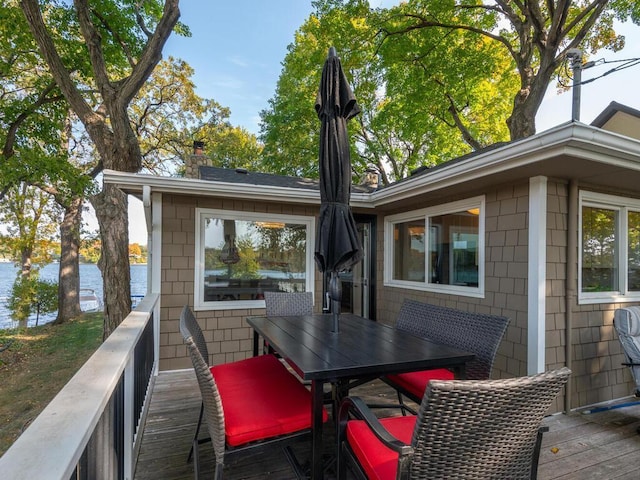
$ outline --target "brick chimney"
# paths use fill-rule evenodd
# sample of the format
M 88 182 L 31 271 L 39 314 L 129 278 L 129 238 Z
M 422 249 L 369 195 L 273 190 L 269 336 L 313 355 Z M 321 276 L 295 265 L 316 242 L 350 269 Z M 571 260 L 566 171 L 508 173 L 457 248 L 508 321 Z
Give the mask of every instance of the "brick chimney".
M 193 141 L 193 154 L 188 157 L 185 161 L 185 177 L 190 178 L 199 179 L 199 166 L 209 166 L 211 163 L 210 159 L 203 153 L 204 145 L 204 141 Z
M 362 185 L 371 189 L 374 190 L 378 188 L 380 181 L 380 173 L 375 165 L 370 164 L 365 171 L 363 178 Z

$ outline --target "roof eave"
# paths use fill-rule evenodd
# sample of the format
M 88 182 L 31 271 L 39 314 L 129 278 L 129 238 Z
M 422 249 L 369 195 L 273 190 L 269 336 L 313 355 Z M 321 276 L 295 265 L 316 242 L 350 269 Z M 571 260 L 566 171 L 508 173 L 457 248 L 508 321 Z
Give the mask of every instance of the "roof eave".
M 541 133 L 471 157 L 467 159 L 452 162 L 407 181 L 391 185 L 373 194 L 375 206 L 385 205 L 415 196 L 418 192 L 423 193 L 442 189 L 515 168 L 570 153 L 574 156 L 633 169 L 640 169 L 640 141 L 577 122 L 569 122 Z
M 371 209 L 413 197 L 417 194 L 440 190 L 520 167 L 567 154 L 609 165 L 640 171 L 640 141 L 578 122 L 568 122 L 536 135 L 463 159 L 443 164 L 432 170 L 370 193 L 352 193 L 350 203 L 352 207 Z M 117 186 L 127 193 L 141 194 L 145 185 L 158 192 L 188 195 L 235 198 L 304 204 L 320 204 L 319 191 L 295 188 L 233 183 L 127 173 L 105 170 L 104 181 Z
M 295 188 L 233 183 L 176 177 L 166 177 L 144 174 L 138 174 L 107 170 L 103 172 L 105 183 L 113 184 L 125 192 L 134 195 L 141 195 L 145 185 L 155 192 L 196 196 L 242 199 L 249 199 L 259 201 L 287 202 L 288 203 L 320 205 L 320 191 Z M 373 208 L 370 193 L 352 193 L 350 203 L 352 207 Z

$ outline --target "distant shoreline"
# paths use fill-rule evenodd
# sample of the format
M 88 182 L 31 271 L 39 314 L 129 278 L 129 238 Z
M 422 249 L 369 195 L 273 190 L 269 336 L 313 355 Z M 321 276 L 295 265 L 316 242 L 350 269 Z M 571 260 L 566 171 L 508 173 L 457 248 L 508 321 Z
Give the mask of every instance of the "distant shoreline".
M 11 318 L 6 302 L 15 278 L 15 273 L 19 269 L 10 262 L 0 262 L 0 329 L 11 328 L 15 327 L 15 323 Z M 94 290 L 98 298 L 103 299 L 103 284 L 100 271 L 95 263 L 80 263 L 80 288 L 88 288 Z M 143 297 L 147 290 L 147 263 L 130 264 L 131 274 L 131 294 L 136 298 Z M 40 269 L 40 279 L 57 282 L 60 263 L 50 263 Z M 54 320 L 57 313 L 39 316 L 39 324 L 44 324 Z M 33 314 L 29 320 L 29 325 L 33 327 L 37 315 Z

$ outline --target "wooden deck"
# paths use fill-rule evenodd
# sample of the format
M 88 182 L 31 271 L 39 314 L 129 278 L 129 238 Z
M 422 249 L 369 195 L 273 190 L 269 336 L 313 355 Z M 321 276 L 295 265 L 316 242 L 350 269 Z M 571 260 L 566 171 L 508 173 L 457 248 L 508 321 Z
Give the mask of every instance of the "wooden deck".
M 551 431 L 545 434 L 538 475 L 540 480 L 563 479 L 634 480 L 640 478 L 640 436 L 636 431 L 640 426 L 640 404 L 628 399 L 627 405 L 593 413 L 576 413 L 548 417 L 545 421 Z M 200 398 L 195 376 L 192 371 L 162 372 L 155 383 L 149 414 L 145 428 L 134 480 L 163 480 L 194 479 L 193 464 L 186 462 L 200 407 Z M 256 454 L 244 455 L 228 463 L 225 469 L 225 480 L 258 479 L 288 480 L 293 478 L 293 473 L 280 449 L 267 449 Z M 395 393 L 382 382 L 374 382 L 353 390 L 353 394 L 364 396 L 369 402 L 394 401 Z M 213 478 L 213 454 L 209 444 L 202 444 L 201 449 L 201 478 Z M 308 458 L 308 446 L 300 445 L 296 450 L 297 458 Z M 399 412 L 379 410 L 380 415 Z

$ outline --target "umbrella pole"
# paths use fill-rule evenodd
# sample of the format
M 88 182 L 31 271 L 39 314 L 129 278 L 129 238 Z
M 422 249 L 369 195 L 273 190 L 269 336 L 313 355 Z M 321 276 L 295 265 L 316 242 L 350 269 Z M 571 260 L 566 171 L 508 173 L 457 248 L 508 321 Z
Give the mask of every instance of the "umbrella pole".
M 329 288 L 329 295 L 331 299 L 331 309 L 333 321 L 332 329 L 332 333 L 339 333 L 339 319 L 341 308 L 341 301 L 342 293 L 341 282 L 337 271 L 330 271 Z

